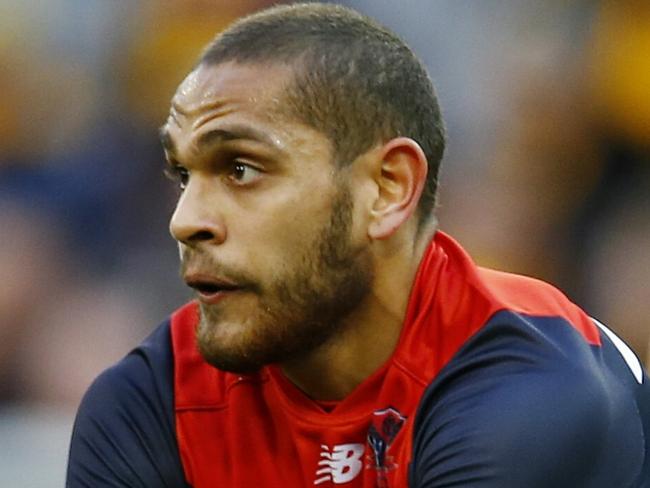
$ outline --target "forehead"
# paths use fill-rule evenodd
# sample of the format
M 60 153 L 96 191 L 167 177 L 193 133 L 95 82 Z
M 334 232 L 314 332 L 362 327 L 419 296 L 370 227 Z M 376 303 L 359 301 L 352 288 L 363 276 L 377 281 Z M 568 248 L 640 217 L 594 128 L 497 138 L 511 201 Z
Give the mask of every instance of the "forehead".
M 162 142 L 168 155 L 179 161 L 186 163 L 196 156 L 200 157 L 227 140 L 232 145 L 242 141 L 256 142 L 272 149 L 277 154 L 291 155 L 296 159 L 312 159 L 316 157 L 330 161 L 332 156 L 332 144 L 327 136 L 297 118 L 288 107 L 287 92 L 295 74 L 290 66 L 278 64 L 241 64 L 229 62 L 215 65 L 201 65 L 186 77 L 173 96 L 169 117 L 161 132 Z M 218 142 L 215 146 L 205 141 Z
M 172 100 L 170 115 L 174 122 L 180 123 L 184 118 L 195 119 L 204 116 L 215 116 L 236 111 L 246 111 L 259 116 L 269 115 L 280 111 L 282 96 L 292 76 L 292 68 L 282 65 L 240 64 L 232 62 L 215 65 L 201 65 L 188 75 L 178 88 Z

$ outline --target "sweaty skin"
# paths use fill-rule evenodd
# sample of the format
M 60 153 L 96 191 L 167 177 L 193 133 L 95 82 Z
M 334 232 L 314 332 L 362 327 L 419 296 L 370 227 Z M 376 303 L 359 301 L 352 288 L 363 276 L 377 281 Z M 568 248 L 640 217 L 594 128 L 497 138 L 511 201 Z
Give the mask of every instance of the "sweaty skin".
M 416 240 L 415 205 L 426 174 L 426 161 L 415 143 L 406 138 L 379 143 L 341 170 L 333 164 L 332 145 L 325 135 L 291 118 L 282 111 L 282 95 L 291 80 L 291 67 L 226 63 L 215 66 L 200 66 L 178 87 L 162 137 L 172 172 L 180 179 L 182 191 L 170 225 L 171 234 L 179 241 L 184 279 L 199 290 L 202 315 L 199 337 L 203 352 L 235 370 L 255 366 L 255 357 L 279 363 L 287 377 L 310 396 L 317 399 L 342 399 L 389 358 L 397 343 L 414 274 L 431 232 Z M 199 284 L 209 282 L 220 286 L 219 291 L 201 289 Z

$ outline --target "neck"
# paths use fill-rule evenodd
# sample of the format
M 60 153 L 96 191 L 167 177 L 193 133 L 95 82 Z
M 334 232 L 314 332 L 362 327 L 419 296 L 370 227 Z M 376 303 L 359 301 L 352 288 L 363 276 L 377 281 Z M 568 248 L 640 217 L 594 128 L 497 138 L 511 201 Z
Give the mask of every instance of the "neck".
M 376 263 L 376 274 L 371 293 L 364 300 L 344 321 L 342 332 L 306 356 L 281 364 L 282 369 L 287 378 L 310 397 L 317 400 L 341 400 L 353 391 L 357 386 L 378 369 L 391 357 L 399 341 L 412 285 L 420 262 L 432 235 L 429 231 L 417 241 L 415 246 L 399 246 L 398 251 L 383 249 Z

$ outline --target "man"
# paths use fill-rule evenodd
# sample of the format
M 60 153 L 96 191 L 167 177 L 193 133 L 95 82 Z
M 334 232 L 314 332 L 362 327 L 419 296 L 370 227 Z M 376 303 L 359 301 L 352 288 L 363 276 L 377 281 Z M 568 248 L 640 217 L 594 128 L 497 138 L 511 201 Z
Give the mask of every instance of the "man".
M 420 62 L 395 35 L 353 11 L 332 5 L 304 4 L 273 8 L 244 19 L 216 38 L 175 94 L 162 137 L 171 172 L 182 189 L 170 229 L 181 250 L 182 275 L 199 299 L 175 312 L 143 344 L 96 380 L 82 402 L 73 432 L 67 486 L 156 487 L 295 487 L 306 486 L 391 487 L 642 487 L 650 480 L 645 439 L 649 432 L 650 394 L 638 359 L 618 338 L 545 282 L 478 268 L 452 238 L 437 230 L 434 210 L 438 169 L 444 146 L 443 126 L 431 83 Z

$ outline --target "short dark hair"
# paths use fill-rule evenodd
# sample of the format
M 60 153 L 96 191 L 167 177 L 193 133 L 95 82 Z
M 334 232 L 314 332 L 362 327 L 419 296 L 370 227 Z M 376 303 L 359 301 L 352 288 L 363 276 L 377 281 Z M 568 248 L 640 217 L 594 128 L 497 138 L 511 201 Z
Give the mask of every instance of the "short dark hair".
M 339 165 L 346 165 L 375 144 L 399 136 L 410 137 L 420 144 L 428 160 L 428 178 L 418 207 L 421 223 L 432 213 L 436 203 L 439 169 L 445 146 L 445 131 L 433 85 L 422 63 L 405 43 L 395 34 L 366 16 L 348 8 L 332 4 L 303 3 L 273 7 L 240 19 L 214 39 L 201 56 L 198 64 L 213 65 L 231 61 L 242 63 L 282 63 L 297 67 L 287 98 L 290 113 L 309 125 L 327 135 L 333 144 L 336 159 Z

